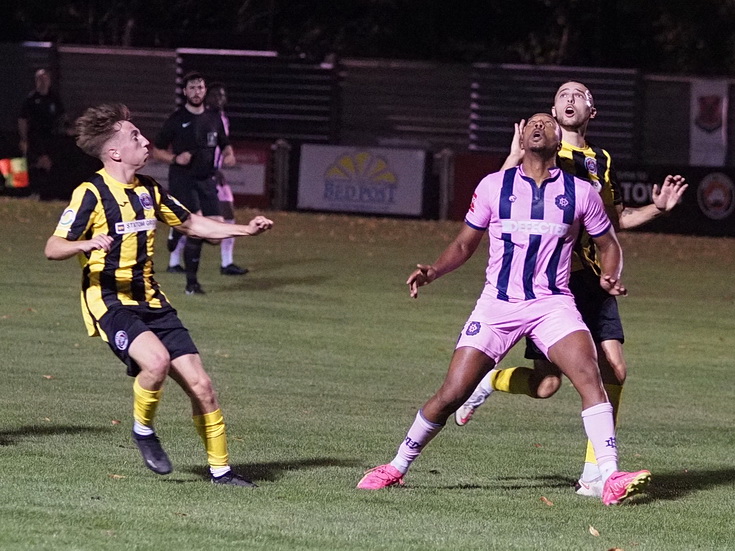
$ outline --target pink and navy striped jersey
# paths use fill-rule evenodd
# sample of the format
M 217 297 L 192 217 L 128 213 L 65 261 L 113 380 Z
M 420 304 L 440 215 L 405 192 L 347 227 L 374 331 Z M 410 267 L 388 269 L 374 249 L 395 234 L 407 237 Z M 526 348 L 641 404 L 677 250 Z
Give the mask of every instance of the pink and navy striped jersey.
M 582 225 L 593 238 L 604 234 L 612 228 L 599 194 L 589 182 L 574 177 L 556 168 L 550 169 L 550 177 L 538 186 L 533 179 L 524 175 L 520 166 L 488 175 L 477 186 L 465 221 L 471 228 L 489 232 L 489 258 L 486 274 L 486 284 L 495 290 L 498 299 L 508 301 L 521 301 L 549 295 L 562 294 L 570 295 L 568 284 L 572 251 Z

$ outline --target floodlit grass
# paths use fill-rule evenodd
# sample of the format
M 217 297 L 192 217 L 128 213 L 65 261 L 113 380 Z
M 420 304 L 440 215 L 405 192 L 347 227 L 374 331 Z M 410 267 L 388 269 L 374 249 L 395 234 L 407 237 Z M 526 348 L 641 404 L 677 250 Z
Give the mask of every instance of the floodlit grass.
M 404 281 L 416 262 L 431 262 L 459 229 L 458 223 L 270 212 L 277 225 L 271 233 L 237 243 L 236 260 L 253 271 L 245 277 L 220 277 L 216 248 L 205 249 L 201 278 L 207 296 L 186 297 L 183 291 L 183 276 L 165 273 L 166 248 L 159 238 L 158 278 L 196 341 L 218 390 L 226 418 L 233 465 L 260 483 L 257 491 L 216 487 L 207 482 L 204 453 L 191 424 L 186 398 L 174 384 L 167 385 L 156 426 L 173 462 L 175 473 L 161 478 L 145 469 L 131 440 L 131 381 L 101 340 L 86 337 L 79 309 L 79 267 L 75 261 L 46 262 L 41 251 L 64 205 L 0 197 L 0 361 L 4 371 L 0 415 L 0 550 L 228 549 L 491 550 L 735 550 L 733 523 L 735 393 L 732 384 L 735 337 L 735 240 L 625 233 L 627 297 L 621 301 L 630 374 L 623 401 L 619 436 L 622 469 L 650 468 L 654 476 L 650 492 L 620 507 L 604 508 L 599 501 L 578 497 L 570 490 L 583 462 L 584 442 L 577 395 L 567 383 L 551 401 L 496 394 L 465 429 L 449 425 L 408 473 L 407 487 L 371 493 L 354 490 L 363 470 L 391 459 L 417 409 L 442 381 L 457 334 L 481 289 L 485 257 L 480 252 L 462 269 L 421 290 L 420 300 L 410 301 Z M 505 365 L 521 361 L 521 349 L 515 348 Z M 245 222 L 252 213 L 240 210 L 237 217 Z

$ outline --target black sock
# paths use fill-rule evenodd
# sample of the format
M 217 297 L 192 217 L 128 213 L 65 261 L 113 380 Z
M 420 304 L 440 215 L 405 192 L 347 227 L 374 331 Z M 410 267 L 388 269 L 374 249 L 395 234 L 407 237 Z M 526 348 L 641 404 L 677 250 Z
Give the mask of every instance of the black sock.
M 197 274 L 199 266 L 202 246 L 202 239 L 187 237 L 184 248 L 184 257 L 187 285 L 189 285 L 197 283 Z

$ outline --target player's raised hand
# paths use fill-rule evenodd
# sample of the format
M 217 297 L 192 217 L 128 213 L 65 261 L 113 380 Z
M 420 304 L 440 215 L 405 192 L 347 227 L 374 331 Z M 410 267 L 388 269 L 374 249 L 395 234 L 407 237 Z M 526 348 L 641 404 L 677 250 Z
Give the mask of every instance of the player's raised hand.
M 653 185 L 652 198 L 653 202 L 660 211 L 665 212 L 671 211 L 680 201 L 683 194 L 688 187 L 685 178 L 680 175 L 667 175 L 662 185 Z
M 524 129 L 526 125 L 526 120 L 522 118 L 519 122 L 514 124 L 514 133 L 512 143 L 511 141 L 510 155 L 522 159 L 524 151 L 521 147 L 521 141 Z
M 521 121 L 514 124 L 514 134 L 511 143 L 509 154 L 501 167 L 501 170 L 507 170 L 516 166 L 522 162 L 524 155 L 524 151 L 521 145 L 522 134 L 526 124 L 525 119 L 521 119 Z
M 432 282 L 436 277 L 436 272 L 432 265 L 427 265 L 417 264 L 417 269 L 411 273 L 406 282 L 409 287 L 410 297 L 413 298 L 418 298 L 418 288 Z

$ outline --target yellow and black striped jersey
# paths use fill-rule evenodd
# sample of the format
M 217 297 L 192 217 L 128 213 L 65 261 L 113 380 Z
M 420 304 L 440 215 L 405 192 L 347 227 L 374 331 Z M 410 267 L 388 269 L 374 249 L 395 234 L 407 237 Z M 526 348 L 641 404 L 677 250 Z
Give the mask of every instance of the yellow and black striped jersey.
M 558 165 L 563 171 L 590 182 L 600 194 L 606 209 L 614 207 L 622 203 L 622 197 L 610 154 L 605 150 L 588 143 L 584 148 L 578 148 L 562 140 L 562 147 L 557 156 Z M 572 271 L 584 269 L 592 269 L 598 276 L 601 271 L 593 242 L 587 232 L 583 231 L 580 235 L 574 249 L 572 260 Z
M 97 250 L 78 255 L 83 270 L 81 300 L 84 319 L 90 336 L 100 335 L 97 322 L 111 307 L 122 305 L 147 305 L 152 308 L 160 308 L 169 302 L 154 279 L 153 261 L 154 241 L 157 219 L 170 226 L 178 226 L 189 218 L 190 212 L 175 199 L 166 193 L 160 185 L 150 177 L 137 175 L 132 184 L 118 182 L 103 169 L 75 189 L 70 202 L 61 217 L 53 235 L 72 241 L 91 238 L 105 233 L 114 239 L 110 251 Z

